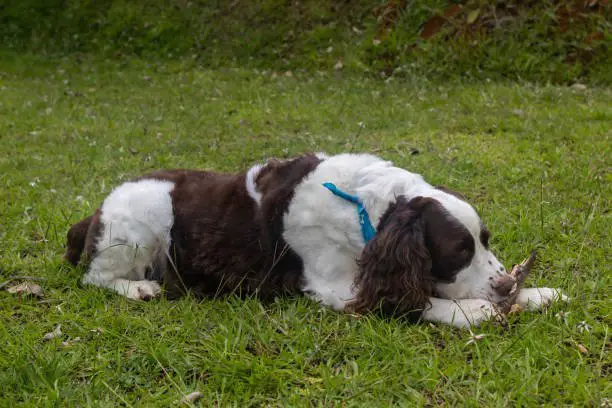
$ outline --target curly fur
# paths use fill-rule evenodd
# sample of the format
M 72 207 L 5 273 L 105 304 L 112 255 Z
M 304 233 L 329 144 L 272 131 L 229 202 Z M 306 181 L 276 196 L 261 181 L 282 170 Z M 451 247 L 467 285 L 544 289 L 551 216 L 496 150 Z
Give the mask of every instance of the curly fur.
M 357 312 L 364 312 L 380 308 L 384 314 L 401 314 L 423 310 L 433 292 L 433 280 L 430 274 L 432 261 L 424 240 L 423 207 L 427 200 L 420 197 L 407 202 L 403 197 L 399 197 L 396 203 L 392 204 L 381 220 L 375 237 L 365 247 L 358 262 L 359 270 L 355 282 L 358 289 L 356 298 L 348 306 Z

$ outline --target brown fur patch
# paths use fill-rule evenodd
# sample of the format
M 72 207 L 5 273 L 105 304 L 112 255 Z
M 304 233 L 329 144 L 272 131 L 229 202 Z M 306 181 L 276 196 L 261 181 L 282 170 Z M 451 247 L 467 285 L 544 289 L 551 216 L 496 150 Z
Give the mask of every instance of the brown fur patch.
M 178 296 L 188 289 L 197 295 L 206 296 L 228 293 L 247 294 L 256 293 L 263 297 L 286 293 L 298 293 L 302 276 L 302 261 L 282 238 L 282 218 L 288 207 L 295 188 L 307 174 L 314 170 L 320 161 L 315 155 L 305 155 L 289 161 L 272 161 L 263 167 L 256 182 L 262 197 L 260 208 L 247 193 L 245 182 L 246 174 L 221 174 L 201 171 L 177 170 L 157 172 L 143 177 L 173 181 L 176 185 L 171 193 L 174 211 L 174 223 L 171 233 L 172 244 L 170 249 L 171 259 L 167 266 L 166 289 L 170 297 Z
M 65 260 L 75 266 L 79 264 L 83 250 L 84 252 L 87 233 L 94 215 L 92 215 L 71 226 L 67 234 L 67 248 L 64 257 Z

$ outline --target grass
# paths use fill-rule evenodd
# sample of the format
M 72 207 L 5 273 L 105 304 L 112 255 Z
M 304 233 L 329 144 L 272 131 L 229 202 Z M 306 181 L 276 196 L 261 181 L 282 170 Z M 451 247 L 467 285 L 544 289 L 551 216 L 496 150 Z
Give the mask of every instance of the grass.
M 201 70 L 187 63 L 157 63 L 131 59 L 112 61 L 84 58 L 49 59 L 5 54 L 0 63 L 0 238 L 0 284 L 13 276 L 36 276 L 45 293 L 44 300 L 22 299 L 0 290 L 0 406 L 168 406 L 195 389 L 205 394 L 201 406 L 441 406 L 600 406 L 610 399 L 610 232 L 612 93 L 608 87 L 587 89 L 512 83 L 432 83 L 413 79 L 382 81 L 334 73 L 272 77 L 271 72 L 239 69 Z M 291 156 L 307 150 L 375 152 L 431 180 L 463 191 L 481 212 L 494 235 L 491 245 L 507 266 L 522 259 L 533 247 L 539 248 L 540 260 L 528 284 L 563 288 L 573 301 L 568 305 L 556 305 L 544 313 L 525 313 L 513 318 L 507 330 L 492 323 L 476 330 L 487 335 L 472 345 L 468 331 L 427 324 L 409 325 L 401 321 L 341 315 L 301 298 L 284 298 L 265 305 L 255 299 L 230 299 L 132 302 L 104 290 L 79 285 L 81 273 L 61 263 L 65 233 L 71 224 L 92 211 L 117 182 L 153 169 L 180 166 L 235 171 L 268 156 Z M 45 342 L 41 338 L 60 323 L 64 336 Z M 591 330 L 580 330 L 583 320 Z
M 14 50 L 55 53 L 96 52 L 110 56 L 125 55 L 173 59 L 186 58 L 208 68 L 235 66 L 279 70 L 329 70 L 341 63 L 342 70 L 374 76 L 415 76 L 442 79 L 465 78 L 494 79 L 507 78 L 556 83 L 612 84 L 609 62 L 612 58 L 612 9 L 606 1 L 543 0 L 537 1 L 503 0 L 365 0 L 354 2 L 339 0 L 310 0 L 295 2 L 280 0 L 235 1 L 187 0 L 142 0 L 138 1 L 114 0 L 21 0 L 6 2 L 0 9 L 0 46 Z

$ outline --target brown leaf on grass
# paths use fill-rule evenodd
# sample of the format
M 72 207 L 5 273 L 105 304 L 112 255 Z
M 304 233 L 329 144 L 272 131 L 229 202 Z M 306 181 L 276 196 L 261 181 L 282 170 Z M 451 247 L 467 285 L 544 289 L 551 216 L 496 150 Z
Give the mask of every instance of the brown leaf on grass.
M 15 294 L 21 297 L 32 296 L 39 298 L 42 298 L 43 296 L 42 288 L 37 284 L 30 282 L 26 281 L 8 288 L 7 291 L 12 294 Z
M 388 0 L 373 10 L 373 14 L 376 16 L 379 27 L 379 31 L 382 32 L 390 29 L 394 25 L 401 15 L 403 10 L 405 10 L 407 4 L 407 0 Z
M 590 353 L 589 352 L 587 348 L 583 345 L 579 343 L 577 343 L 576 346 L 580 352 L 581 353 L 586 355 Z
M 432 37 L 438 33 L 441 29 L 444 24 L 450 19 L 456 16 L 462 10 L 461 6 L 457 4 L 453 4 L 445 9 L 444 13 L 441 15 L 436 15 L 430 18 L 423 26 L 420 34 L 420 38 L 424 39 L 428 39 Z
M 599 31 L 597 32 L 593 32 L 586 36 L 584 43 L 588 45 L 592 44 L 594 42 L 600 41 L 604 39 L 605 37 L 603 32 Z

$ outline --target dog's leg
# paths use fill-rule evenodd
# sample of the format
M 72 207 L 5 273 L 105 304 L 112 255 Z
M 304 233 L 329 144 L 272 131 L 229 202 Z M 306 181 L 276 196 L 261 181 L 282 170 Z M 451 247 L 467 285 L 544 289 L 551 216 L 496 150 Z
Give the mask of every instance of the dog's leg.
M 495 305 L 488 301 L 481 299 L 467 299 L 451 300 L 431 297 L 429 305 L 423 310 L 421 317 L 427 321 L 442 323 L 464 328 L 475 327 L 486 321 L 499 316 Z
M 123 247 L 117 246 L 115 247 L 110 247 L 102 251 L 92 260 L 87 273 L 83 278 L 83 283 L 108 288 L 114 290 L 118 293 L 131 299 L 144 300 L 149 300 L 157 296 L 161 290 L 160 286 L 157 282 L 145 279 L 145 268 L 129 260 L 129 253 L 133 250 Z
M 554 302 L 559 301 L 567 302 L 570 299 L 560 291 L 562 290 L 551 288 L 544 287 L 540 288 L 524 288 L 520 290 L 515 303 L 519 305 L 523 310 L 534 311 L 540 310 L 548 306 Z
M 306 296 L 326 306 L 338 311 L 344 310 L 346 304 L 352 300 L 355 295 L 353 292 L 354 272 L 357 268 L 354 259 L 339 252 L 334 248 L 322 249 L 316 253 L 321 255 L 314 257 L 304 256 L 304 285 L 302 289 Z
M 173 208 L 170 194 L 175 184 L 166 181 L 145 179 L 138 181 L 125 183 L 115 189 L 105 200 L 101 208 L 99 219 L 100 225 L 95 229 L 96 235 L 91 237 L 93 258 L 90 264 L 88 272 L 83 278 L 83 283 L 112 289 L 120 294 L 132 299 L 149 300 L 160 293 L 160 286 L 156 281 L 146 279 L 146 269 L 153 270 L 158 260 L 168 252 L 170 240 L 170 233 L 173 223 Z M 153 273 L 151 279 L 160 278 L 157 273 Z

